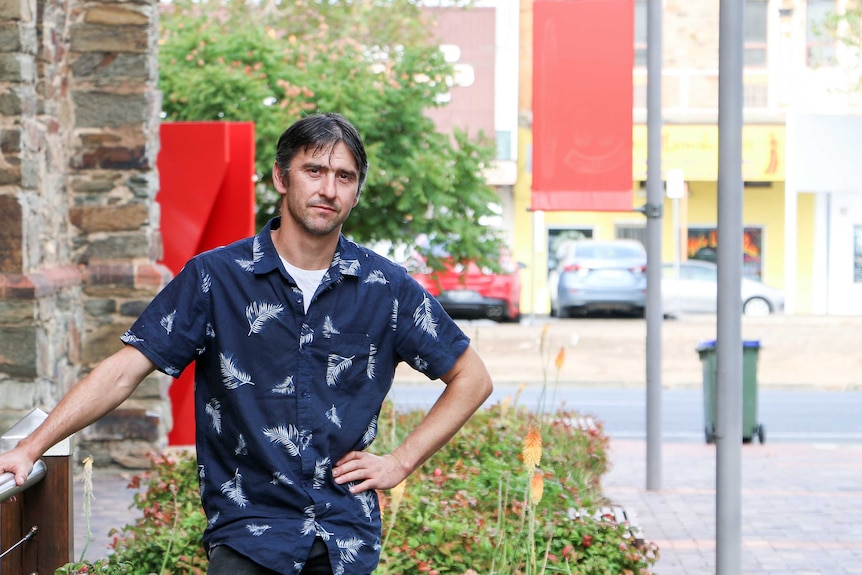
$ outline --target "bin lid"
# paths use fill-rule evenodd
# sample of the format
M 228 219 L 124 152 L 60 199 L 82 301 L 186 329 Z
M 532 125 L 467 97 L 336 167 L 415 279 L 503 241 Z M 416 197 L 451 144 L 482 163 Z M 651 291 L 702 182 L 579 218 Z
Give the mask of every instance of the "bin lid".
M 710 350 L 714 350 L 716 346 L 716 340 L 708 340 L 701 342 L 697 345 L 696 350 L 697 352 L 701 352 Z M 760 349 L 760 340 L 744 340 L 742 343 L 743 349 Z

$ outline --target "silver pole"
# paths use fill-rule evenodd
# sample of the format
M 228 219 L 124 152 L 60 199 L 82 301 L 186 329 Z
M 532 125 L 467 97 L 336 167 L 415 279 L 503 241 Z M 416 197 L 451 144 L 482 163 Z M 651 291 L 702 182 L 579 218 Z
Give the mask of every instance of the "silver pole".
M 661 85 L 662 67 L 661 0 L 648 0 L 647 7 L 647 176 L 646 236 L 647 266 L 646 345 L 646 378 L 647 388 L 646 409 L 646 442 L 647 446 L 646 463 L 646 489 L 657 490 L 661 488 L 661 409 L 662 405 L 661 356 L 661 330 L 663 318 L 661 298 L 661 243 L 663 196 L 661 150 L 662 111 L 661 106 Z
M 741 571 L 741 509 L 742 380 L 743 376 L 741 326 L 742 306 L 740 297 L 742 268 L 742 161 L 744 8 L 743 0 L 721 0 L 719 20 L 719 97 L 718 126 L 719 137 L 718 160 L 718 263 L 716 417 L 716 574 L 721 575 L 738 575 Z

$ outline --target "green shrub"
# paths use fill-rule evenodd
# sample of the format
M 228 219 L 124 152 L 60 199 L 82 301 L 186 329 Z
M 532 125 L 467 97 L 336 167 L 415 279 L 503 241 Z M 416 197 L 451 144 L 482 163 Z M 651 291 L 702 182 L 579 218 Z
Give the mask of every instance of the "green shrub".
M 627 526 L 588 517 L 575 518 L 577 509 L 607 505 L 601 493 L 601 476 L 608 470 L 607 439 L 600 427 L 585 430 L 570 424 L 578 414 L 563 412 L 540 418 L 530 411 L 504 403 L 478 411 L 455 437 L 399 487 L 381 494 L 384 536 L 379 575 L 412 575 L 416 573 L 467 575 L 537 575 L 543 573 L 644 575 L 657 558 L 657 549 L 651 542 L 638 547 L 628 537 Z M 56 573 L 91 573 L 140 575 L 188 573 L 205 574 L 207 560 L 200 541 L 207 522 L 200 505 L 196 461 L 191 453 L 180 452 L 152 457 L 152 469 L 134 478 L 130 488 L 147 487 L 135 497 L 135 505 L 143 514 L 135 523 L 112 532 L 114 553 L 104 560 L 67 565 Z M 373 447 L 379 453 L 389 452 L 424 417 L 425 411 L 399 412 L 388 402 L 381 413 L 378 438 Z M 524 465 L 525 439 L 532 428 L 541 435 L 540 466 Z
M 607 439 L 600 427 L 584 429 L 570 423 L 578 421 L 577 414 L 562 412 L 540 419 L 525 409 L 513 409 L 504 403 L 478 412 L 446 447 L 436 454 L 402 486 L 380 497 L 384 516 L 384 543 L 379 573 L 383 575 L 438 574 L 526 575 L 533 573 L 572 573 L 595 574 L 646 573 L 658 556 L 654 544 L 635 545 L 629 536 L 627 526 L 588 517 L 576 518 L 579 509 L 608 505 L 601 493 L 601 477 L 607 470 Z M 390 435 L 381 434 L 375 447 L 385 453 L 417 424 L 423 413 L 396 413 L 389 407 L 381 419 L 381 428 L 388 428 Z M 523 463 L 524 440 L 532 427 L 541 434 L 541 465 L 537 469 Z M 542 494 L 530 499 L 531 484 L 535 474 Z

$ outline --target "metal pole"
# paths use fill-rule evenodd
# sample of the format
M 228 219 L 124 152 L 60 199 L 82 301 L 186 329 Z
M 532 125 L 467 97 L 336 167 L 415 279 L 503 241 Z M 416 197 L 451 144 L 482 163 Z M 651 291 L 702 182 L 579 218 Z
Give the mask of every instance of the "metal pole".
M 721 0 L 719 20 L 719 96 L 718 125 L 719 141 L 718 174 L 718 263 L 716 416 L 716 574 L 721 575 L 738 575 L 741 571 L 741 487 L 742 393 L 743 384 L 741 322 L 742 228 L 742 159 L 744 8 L 743 0 Z
M 647 174 L 646 238 L 647 260 L 646 351 L 646 378 L 647 388 L 646 409 L 646 437 L 647 441 L 646 468 L 646 489 L 656 490 L 661 488 L 661 404 L 662 400 L 661 363 L 661 330 L 663 318 L 661 298 L 661 242 L 663 197 L 661 151 L 662 142 L 661 135 L 662 126 L 661 87 L 662 65 L 661 0 L 648 0 L 647 7 Z

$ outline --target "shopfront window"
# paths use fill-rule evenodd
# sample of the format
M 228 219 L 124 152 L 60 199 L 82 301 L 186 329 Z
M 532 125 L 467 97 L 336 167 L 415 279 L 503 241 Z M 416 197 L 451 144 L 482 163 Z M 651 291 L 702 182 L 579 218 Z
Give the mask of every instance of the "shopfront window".
M 697 228 L 693 227 L 688 229 L 687 255 L 689 259 L 717 262 L 718 230 L 713 227 L 707 227 Z M 754 279 L 762 280 L 763 271 L 762 266 L 762 242 L 763 230 L 759 227 L 746 227 L 743 231 L 743 276 Z

